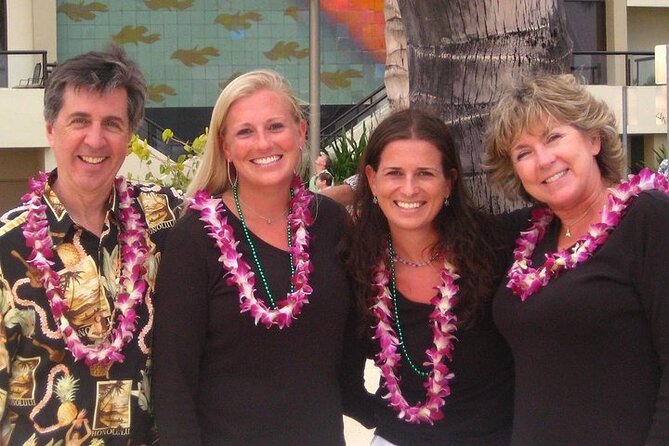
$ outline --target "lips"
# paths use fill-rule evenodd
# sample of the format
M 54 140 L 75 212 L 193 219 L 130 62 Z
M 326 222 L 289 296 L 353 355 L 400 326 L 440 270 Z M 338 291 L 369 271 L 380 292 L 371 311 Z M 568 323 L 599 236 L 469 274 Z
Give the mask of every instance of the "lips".
M 559 172 L 545 179 L 544 182 L 546 184 L 550 184 L 556 181 L 562 177 L 567 173 L 567 169 L 564 170 Z
M 252 160 L 253 163 L 259 165 L 265 165 L 273 163 L 279 160 L 282 157 L 279 155 L 272 155 L 274 156 L 269 156 L 261 158 L 257 158 Z
M 80 159 L 85 162 L 89 164 L 99 164 L 103 162 L 106 158 L 107 157 L 103 157 L 83 156 L 79 156 Z
M 407 209 L 409 210 L 418 208 L 418 207 L 422 206 L 423 202 L 413 202 L 399 201 L 395 201 L 395 204 L 399 207 L 403 209 Z

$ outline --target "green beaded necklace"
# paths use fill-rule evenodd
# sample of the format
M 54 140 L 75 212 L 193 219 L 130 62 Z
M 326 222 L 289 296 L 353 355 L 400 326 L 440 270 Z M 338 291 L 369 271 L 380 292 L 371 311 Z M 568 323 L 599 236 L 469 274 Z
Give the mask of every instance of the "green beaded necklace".
M 276 308 L 276 304 L 264 272 L 257 254 L 255 246 L 250 236 L 241 207 L 238 192 L 238 186 L 235 182 L 233 185 L 233 196 L 235 204 L 246 240 L 250 247 L 252 256 L 265 290 L 267 296 L 270 302 L 271 308 Z M 292 234 L 290 222 L 287 223 L 287 232 L 288 246 L 290 247 L 292 243 Z M 295 267 L 292 258 L 292 254 L 289 254 L 290 258 L 290 276 L 294 275 L 295 271 Z M 294 292 L 294 285 L 291 280 L 290 293 Z M 292 188 L 290 192 L 291 200 L 294 194 Z
M 399 310 L 397 300 L 397 294 L 395 270 L 394 262 L 395 254 L 393 247 L 391 235 L 388 235 L 388 246 L 390 270 L 390 286 L 395 324 L 401 349 L 402 355 L 405 359 L 413 372 L 420 377 L 425 377 L 429 376 L 429 371 L 418 367 L 412 360 L 409 355 L 407 348 L 405 344 L 403 331 L 401 326 Z

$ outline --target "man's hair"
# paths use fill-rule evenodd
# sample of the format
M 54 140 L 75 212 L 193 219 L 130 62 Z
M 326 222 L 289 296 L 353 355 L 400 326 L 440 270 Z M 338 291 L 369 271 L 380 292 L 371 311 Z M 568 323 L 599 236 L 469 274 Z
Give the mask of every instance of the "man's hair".
M 44 117 L 47 122 L 54 123 L 63 105 L 64 99 L 64 93 L 67 87 L 73 87 L 75 91 L 81 88 L 102 93 L 107 93 L 117 88 L 125 88 L 128 98 L 128 119 L 132 129 L 136 130 L 144 115 L 144 110 L 146 99 L 146 81 L 135 61 L 130 59 L 120 46 L 112 44 L 103 52 L 93 51 L 76 56 L 58 65 L 48 79 L 46 84 L 44 102 Z

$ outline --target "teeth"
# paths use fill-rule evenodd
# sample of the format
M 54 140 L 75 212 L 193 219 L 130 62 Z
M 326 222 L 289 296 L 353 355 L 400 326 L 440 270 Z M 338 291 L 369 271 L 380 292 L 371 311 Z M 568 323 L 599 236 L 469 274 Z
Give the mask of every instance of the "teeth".
M 418 208 L 421 204 L 418 202 L 404 202 L 396 201 L 396 203 L 400 208 L 407 209 L 413 209 Z
M 544 182 L 547 184 L 554 182 L 566 174 L 566 170 L 559 172 L 546 179 Z
M 79 157 L 84 161 L 90 164 L 98 164 L 104 161 L 105 159 L 105 157 L 96 157 L 84 156 Z
M 253 163 L 263 165 L 278 161 L 280 158 L 280 156 L 276 155 L 272 156 L 270 156 L 262 158 L 258 158 L 253 160 Z

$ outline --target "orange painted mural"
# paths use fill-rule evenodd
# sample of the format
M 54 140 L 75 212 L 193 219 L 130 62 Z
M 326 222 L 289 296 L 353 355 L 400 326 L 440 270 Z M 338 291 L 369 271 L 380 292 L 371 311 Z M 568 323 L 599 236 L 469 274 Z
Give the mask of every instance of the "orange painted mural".
M 351 36 L 360 45 L 372 53 L 377 63 L 384 63 L 385 57 L 384 14 L 384 0 L 321 0 L 321 8 L 323 12 L 340 25 L 346 26 Z

